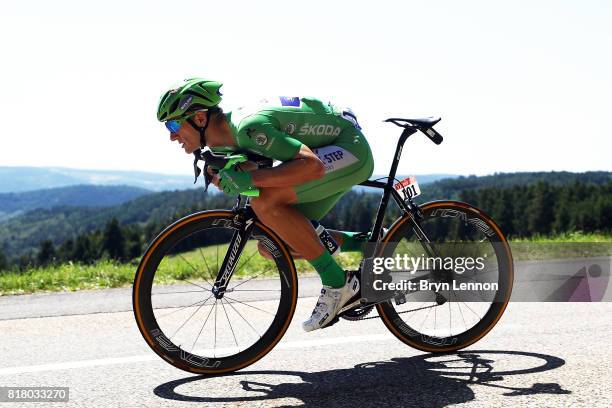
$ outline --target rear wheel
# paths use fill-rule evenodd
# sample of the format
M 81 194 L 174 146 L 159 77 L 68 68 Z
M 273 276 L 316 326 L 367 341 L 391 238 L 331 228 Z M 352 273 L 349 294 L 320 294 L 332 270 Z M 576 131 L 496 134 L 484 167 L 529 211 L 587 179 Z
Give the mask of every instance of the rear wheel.
M 133 290 L 133 307 L 138 327 L 150 347 L 167 362 L 186 371 L 202 374 L 228 373 L 243 368 L 259 360 L 277 344 L 287 329 L 294 313 L 297 300 L 297 276 L 292 258 L 283 242 L 268 228 L 256 220 L 250 238 L 238 259 L 234 274 L 223 297 L 217 299 L 212 292 L 212 286 L 228 249 L 228 245 L 234 232 L 243 226 L 234 213 L 230 211 L 206 211 L 181 219 L 165 229 L 151 244 L 145 253 L 136 273 Z M 261 242 L 272 255 L 272 259 L 262 258 L 257 248 Z
M 419 222 L 420 227 L 431 242 L 431 247 L 441 259 L 481 258 L 484 268 L 458 269 L 456 265 L 449 268 L 423 268 L 409 275 L 411 279 L 440 283 L 446 282 L 449 286 L 438 286 L 443 289 L 407 291 L 394 299 L 378 304 L 377 310 L 387 328 L 403 342 L 417 349 L 429 352 L 452 352 L 473 344 L 491 330 L 501 317 L 510 298 L 513 279 L 513 264 L 510 249 L 505 237 L 495 222 L 483 212 L 467 204 L 453 201 L 442 201 L 425 204 L 421 208 L 424 217 Z M 397 221 L 390 229 L 384 240 L 383 252 L 385 257 L 421 257 L 427 251 L 417 236 L 411 216 L 405 216 Z M 469 286 L 474 287 L 485 287 L 494 288 L 485 291 L 471 290 L 465 291 L 455 288 Z

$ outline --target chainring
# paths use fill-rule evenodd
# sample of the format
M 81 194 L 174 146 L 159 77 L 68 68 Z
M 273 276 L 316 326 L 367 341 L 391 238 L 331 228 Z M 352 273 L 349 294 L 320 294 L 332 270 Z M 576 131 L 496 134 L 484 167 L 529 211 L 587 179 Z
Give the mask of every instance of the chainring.
M 363 307 L 356 307 L 347 311 L 343 313 L 340 317 L 346 320 L 352 321 L 361 320 L 371 312 L 375 305 L 370 305 Z

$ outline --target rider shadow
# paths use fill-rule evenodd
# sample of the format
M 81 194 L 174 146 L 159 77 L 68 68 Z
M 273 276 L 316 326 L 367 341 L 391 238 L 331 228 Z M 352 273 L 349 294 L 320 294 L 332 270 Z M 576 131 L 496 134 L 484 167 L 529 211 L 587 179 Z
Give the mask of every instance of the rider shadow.
M 154 389 L 154 393 L 161 398 L 194 402 L 240 403 L 279 399 L 296 399 L 300 401 L 299 406 L 354 407 L 377 406 L 398 406 L 444 407 L 448 405 L 471 401 L 476 397 L 469 385 L 477 384 L 508 390 L 503 395 L 509 397 L 523 395 L 548 394 L 571 394 L 556 383 L 536 383 L 527 388 L 509 387 L 493 383 L 504 380 L 504 376 L 540 372 L 555 369 L 565 364 L 565 360 L 553 356 L 527 352 L 507 351 L 471 351 L 442 355 L 429 354 L 405 358 L 397 358 L 387 361 L 360 364 L 350 369 L 338 369 L 311 373 L 294 371 L 244 371 L 221 376 L 194 376 L 162 384 Z M 482 354 L 510 355 L 518 357 L 531 357 L 543 360 L 544 364 L 532 368 L 509 371 L 494 371 L 495 360 L 484 358 Z M 221 378 L 226 382 L 236 376 L 236 383 L 223 386 L 226 393 L 228 389 L 239 390 L 236 396 L 205 396 L 214 388 L 210 381 Z M 175 388 L 191 383 L 190 395 L 178 393 Z M 272 379 L 271 383 L 248 380 L 249 376 L 264 376 Z M 282 382 L 283 376 L 299 377 L 302 382 Z M 291 404 L 283 406 L 296 406 Z

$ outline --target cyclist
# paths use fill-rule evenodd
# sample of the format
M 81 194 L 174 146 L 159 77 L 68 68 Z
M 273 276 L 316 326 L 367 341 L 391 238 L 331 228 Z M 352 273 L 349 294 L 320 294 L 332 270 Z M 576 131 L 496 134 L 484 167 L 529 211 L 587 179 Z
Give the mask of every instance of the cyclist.
M 239 111 L 224 113 L 218 104 L 222 101 L 221 83 L 195 77 L 164 93 L 159 103 L 157 117 L 170 131 L 170 140 L 179 142 L 188 154 L 206 145 L 214 151 L 252 152 L 283 162 L 278 166 L 247 171 L 223 170 L 214 175 L 213 183 L 227 194 L 237 194 L 258 187 L 260 196 L 251 199 L 251 207 L 261 221 L 272 229 L 291 247 L 292 251 L 308 261 L 321 277 L 323 288 L 310 318 L 302 324 L 305 331 L 310 331 L 324 327 L 332 321 L 340 309 L 358 295 L 359 283 L 354 274 L 346 274 L 323 245 L 309 220 L 319 220 L 355 185 L 369 178 L 373 170 L 373 157 L 369 146 L 354 115 L 350 110 L 343 110 L 314 98 L 280 97 L 277 103 L 255 111 Z M 331 231 L 343 251 L 361 250 L 363 235 L 347 232 Z

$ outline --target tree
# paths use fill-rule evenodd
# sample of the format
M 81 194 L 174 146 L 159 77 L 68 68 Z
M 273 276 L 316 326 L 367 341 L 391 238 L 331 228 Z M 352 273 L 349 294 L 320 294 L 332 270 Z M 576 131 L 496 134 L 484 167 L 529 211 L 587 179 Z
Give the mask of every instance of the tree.
M 33 258 L 32 254 L 29 252 L 20 256 L 18 263 L 19 271 L 23 272 L 26 271 L 32 267 L 34 262 L 33 263 Z
M 128 239 L 126 245 L 127 256 L 130 260 L 138 257 L 142 255 L 142 243 L 141 236 L 138 230 L 132 229 L 127 235 Z
M 496 204 L 495 219 L 498 223 L 506 235 L 514 235 L 514 209 L 513 204 L 512 193 L 510 189 L 503 189 L 500 196 L 499 196 Z
M 76 240 L 74 250 L 72 257 L 75 261 L 83 263 L 92 263 L 95 259 L 95 257 L 90 238 L 86 235 L 79 235 Z
M 125 259 L 125 238 L 122 230 L 116 218 L 114 218 L 107 223 L 103 236 L 102 245 L 102 251 L 106 251 L 111 259 L 120 260 Z
M 8 263 L 5 255 L 1 248 L 0 249 L 0 271 L 6 270 L 8 267 Z
M 553 221 L 554 221 L 554 210 L 555 198 L 549 185 L 543 182 L 539 182 L 535 185 L 533 198 L 527 208 L 527 216 L 529 233 L 550 234 Z
M 58 250 L 58 259 L 63 262 L 73 260 L 75 247 L 74 249 L 74 243 L 73 239 L 69 239 L 62 243 Z
M 37 263 L 42 266 L 46 266 L 55 261 L 56 257 L 56 253 L 55 248 L 51 240 L 45 240 L 41 242 L 39 250 L 37 257 Z

